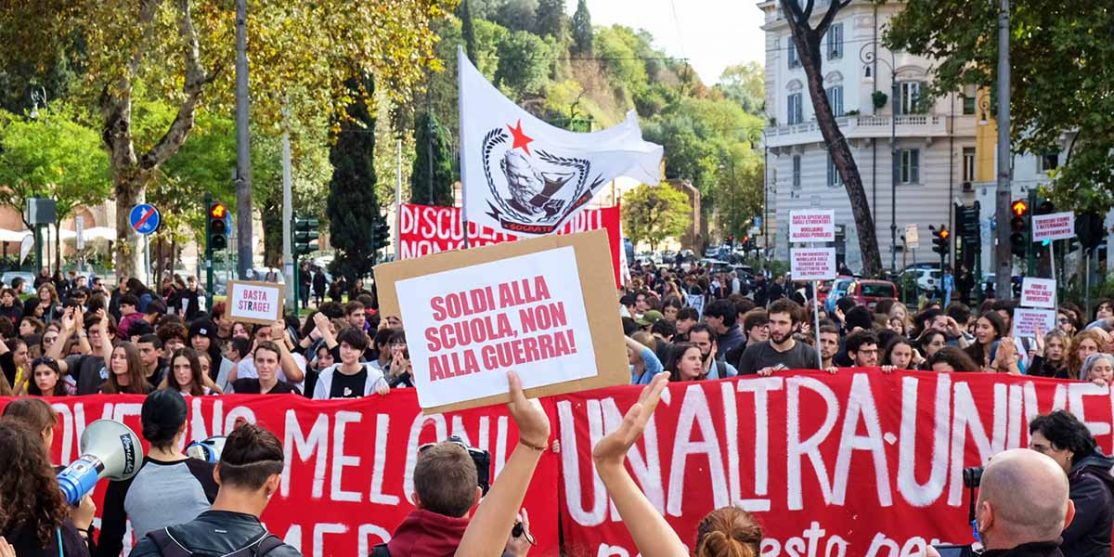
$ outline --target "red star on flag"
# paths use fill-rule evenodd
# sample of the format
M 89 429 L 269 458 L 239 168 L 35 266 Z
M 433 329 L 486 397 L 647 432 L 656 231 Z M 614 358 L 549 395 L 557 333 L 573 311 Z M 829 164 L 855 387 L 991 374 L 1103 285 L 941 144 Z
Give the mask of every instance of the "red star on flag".
M 529 156 L 530 152 L 528 146 L 528 144 L 534 140 L 523 133 L 521 125 L 521 120 L 519 119 L 516 123 L 516 127 L 507 126 L 513 137 L 513 141 L 512 150 L 521 147 Z

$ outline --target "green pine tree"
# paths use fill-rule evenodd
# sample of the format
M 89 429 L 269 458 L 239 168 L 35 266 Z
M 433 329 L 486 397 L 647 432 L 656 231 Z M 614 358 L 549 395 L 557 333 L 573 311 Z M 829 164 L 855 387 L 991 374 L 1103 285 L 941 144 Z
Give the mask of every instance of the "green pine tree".
M 327 200 L 326 212 L 329 222 L 330 242 L 336 249 L 336 257 L 330 266 L 334 275 L 345 276 L 350 284 L 369 273 L 376 261 L 377 252 L 388 244 L 389 239 L 381 234 L 378 238 L 373 232 L 383 219 L 375 192 L 376 175 L 374 170 L 375 120 L 365 100 L 373 96 L 374 82 L 368 77 L 364 79 L 349 79 L 348 86 L 355 101 L 346 108 L 349 119 L 339 122 L 339 129 L 334 135 L 335 142 L 330 151 L 329 159 L 334 169 Z
M 424 112 L 418 117 L 415 127 L 416 156 L 412 167 L 410 199 L 412 203 L 429 205 L 446 206 L 453 206 L 453 194 L 452 190 L 453 178 L 451 153 L 446 131 L 433 113 Z
M 577 8 L 573 16 L 572 23 L 572 29 L 575 51 L 581 55 L 591 55 L 593 48 L 593 33 L 591 19 L 586 0 L 579 0 Z
M 475 55 L 476 41 L 473 20 L 470 8 L 470 4 L 469 0 L 462 0 L 459 5 L 457 14 L 462 24 L 462 33 L 464 41 L 465 51 L 468 58 L 473 64 L 476 64 L 476 53 Z
M 565 10 L 565 0 L 540 0 L 536 12 L 536 19 L 533 31 L 536 34 L 542 36 L 550 36 L 561 38 L 564 33 L 566 19 Z

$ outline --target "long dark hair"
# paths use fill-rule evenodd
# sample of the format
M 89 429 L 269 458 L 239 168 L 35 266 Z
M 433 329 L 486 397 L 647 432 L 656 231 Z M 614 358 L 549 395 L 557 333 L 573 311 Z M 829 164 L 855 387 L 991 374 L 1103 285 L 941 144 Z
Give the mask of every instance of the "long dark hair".
M 31 376 L 27 386 L 27 394 L 35 396 L 66 396 L 67 394 L 58 362 L 52 358 L 46 357 L 40 357 L 32 361 L 30 367 Z M 34 370 L 40 366 L 44 366 L 50 368 L 57 375 L 57 380 L 53 389 L 49 392 L 42 392 L 35 381 Z
M 127 365 L 127 374 L 129 378 L 129 384 L 125 386 L 119 384 L 116 375 L 111 368 L 111 360 L 104 363 L 108 370 L 108 379 L 102 387 L 102 392 L 106 394 L 145 394 L 149 391 L 143 363 L 137 348 L 131 342 L 122 342 L 113 348 L 113 355 L 117 349 L 124 349 Z
M 33 431 L 29 425 L 13 417 L 0 418 L 0 469 L 5 470 L 0 479 L 0 531 L 8 531 L 18 527 L 34 533 L 43 546 L 49 546 L 56 530 L 61 526 L 68 515 L 68 510 L 63 498 L 39 431 Z
M 170 368 L 160 388 L 175 390 L 187 395 L 196 396 L 201 396 L 205 394 L 205 391 L 202 379 L 202 372 L 200 362 L 200 358 L 198 352 L 191 348 L 181 348 L 174 352 L 170 360 Z M 179 358 L 186 358 L 191 368 L 191 380 L 187 391 L 183 391 L 182 385 L 179 385 L 174 374 L 175 361 Z
M 699 352 L 700 348 L 693 343 L 685 342 L 679 342 L 670 346 L 664 365 L 664 370 L 670 372 L 670 382 L 683 381 L 678 370 L 678 365 L 683 358 L 685 353 L 690 349 L 695 349 Z M 704 379 L 707 374 L 703 372 L 697 379 Z

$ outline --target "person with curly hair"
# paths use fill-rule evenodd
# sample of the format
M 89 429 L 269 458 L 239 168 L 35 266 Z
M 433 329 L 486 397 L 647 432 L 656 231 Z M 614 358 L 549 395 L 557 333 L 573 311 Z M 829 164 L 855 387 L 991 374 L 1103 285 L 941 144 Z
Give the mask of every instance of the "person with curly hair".
M 5 471 L 0 477 L 0 532 L 7 543 L 11 544 L 19 557 L 87 557 L 90 551 L 78 530 L 88 530 L 89 524 L 74 524 L 69 518 L 69 510 L 64 500 L 39 431 L 34 431 L 29 425 L 15 417 L 0 418 L 0 469 Z

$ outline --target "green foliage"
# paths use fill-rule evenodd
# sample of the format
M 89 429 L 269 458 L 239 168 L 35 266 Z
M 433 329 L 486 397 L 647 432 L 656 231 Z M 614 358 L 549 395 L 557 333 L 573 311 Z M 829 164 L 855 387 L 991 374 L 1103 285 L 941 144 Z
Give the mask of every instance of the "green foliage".
M 347 278 L 350 284 L 369 273 L 375 263 L 377 251 L 386 245 L 386 238 L 375 238 L 372 232 L 376 223 L 383 220 L 376 197 L 373 155 L 375 144 L 375 121 L 366 102 L 357 100 L 348 107 L 346 119 L 340 123 L 329 158 L 334 169 L 327 201 L 326 213 L 329 220 L 330 240 L 338 252 L 330 267 L 333 273 Z M 370 78 L 365 84 L 351 78 L 348 86 L 354 91 L 364 88 L 371 90 Z
M 435 115 L 425 112 L 419 116 L 415 128 L 415 136 L 416 150 L 411 178 L 411 203 L 428 205 L 453 206 L 453 179 L 451 155 L 446 134 Z
M 1014 0 L 1011 10 L 1011 111 L 1015 150 L 1038 154 L 1060 149 L 1063 133 L 1071 136 L 1066 164 L 1056 171 L 1051 194 L 1059 207 L 1104 213 L 1114 206 L 1114 193 L 1110 170 L 1114 165 L 1114 44 L 1110 40 L 1114 17 L 1108 0 L 1083 0 L 1066 4 L 1043 0 Z M 894 22 L 886 37 L 891 46 L 938 59 L 931 93 L 938 94 L 957 90 L 969 83 L 993 89 L 997 78 L 997 4 L 956 0 L 911 0 Z
M 511 92 L 512 98 L 520 98 L 527 94 L 538 92 L 547 80 L 552 59 L 552 52 L 546 42 L 534 34 L 524 31 L 516 31 L 502 36 L 498 44 L 497 54 L 499 59 L 498 68 L 495 75 L 495 83 Z
M 78 123 L 75 110 L 58 103 L 38 110 L 36 118 L 25 118 L 0 110 L 0 190 L 0 203 L 10 206 L 23 213 L 27 199 L 34 197 L 47 197 L 55 200 L 59 222 L 69 216 L 77 206 L 98 203 L 111 193 L 108 157 L 101 148 L 100 137 L 96 131 Z
M 586 0 L 578 0 L 578 4 L 572 20 L 572 33 L 574 42 L 575 52 L 581 55 L 590 55 L 593 51 L 593 36 L 591 19 Z
M 467 57 L 475 64 L 476 62 L 476 42 L 474 24 L 470 8 L 470 0 L 461 0 L 457 14 L 461 23 L 462 33 L 462 37 Z M 442 60 L 446 60 L 445 56 L 442 55 L 438 57 Z M 445 67 L 449 67 L 453 64 L 446 64 Z M 439 34 L 444 40 L 444 34 Z
M 723 94 L 726 98 L 739 104 L 745 112 L 759 116 L 763 115 L 765 111 L 765 70 L 763 66 L 755 61 L 750 63 L 731 66 L 725 69 L 720 76 L 720 82 L 714 88 Z
M 536 12 L 536 17 L 534 26 L 532 30 L 538 36 L 562 38 L 565 36 L 567 24 L 567 17 L 565 13 L 565 0 L 539 0 Z
M 653 186 L 643 184 L 631 190 L 624 196 L 621 208 L 624 232 L 636 244 L 644 241 L 650 244 L 652 250 L 656 251 L 659 243 L 668 238 L 680 236 L 691 223 L 691 209 L 688 198 L 685 194 L 667 185 Z

